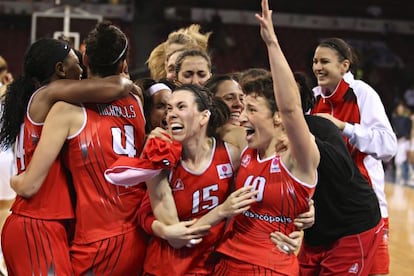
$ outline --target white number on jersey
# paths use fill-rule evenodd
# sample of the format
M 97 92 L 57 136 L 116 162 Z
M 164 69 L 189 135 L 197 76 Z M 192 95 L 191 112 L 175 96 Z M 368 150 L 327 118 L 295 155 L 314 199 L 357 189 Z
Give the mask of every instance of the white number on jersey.
M 124 131 L 117 127 L 115 129 L 115 127 L 111 129 L 112 133 L 113 143 L 112 142 L 114 152 L 117 154 L 123 155 L 127 155 L 129 157 L 135 157 L 137 153 L 137 151 L 135 147 L 134 134 L 134 127 L 131 125 L 124 125 Z M 122 136 L 123 132 L 125 136 L 125 140 Z
M 218 205 L 219 203 L 219 198 L 216 196 L 212 196 L 211 193 L 213 191 L 218 191 L 218 184 L 216 184 L 206 187 L 205 187 L 201 190 L 195 191 L 193 194 L 193 203 L 192 214 L 195 214 L 199 212 L 201 206 L 201 210 L 203 210 L 208 209 L 208 210 L 212 209 Z M 200 199 L 200 192 L 202 197 L 200 201 Z
M 250 175 L 246 180 L 244 184 L 244 187 L 249 186 L 253 186 L 253 189 L 259 191 L 257 195 L 256 196 L 256 201 L 259 202 L 263 200 L 263 197 L 266 180 L 264 177 L 258 176 L 253 179 L 254 176 Z

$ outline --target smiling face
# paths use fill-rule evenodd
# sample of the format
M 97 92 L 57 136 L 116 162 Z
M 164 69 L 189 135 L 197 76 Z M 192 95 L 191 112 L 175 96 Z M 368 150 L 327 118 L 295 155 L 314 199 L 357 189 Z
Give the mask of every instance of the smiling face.
M 243 111 L 240 116 L 240 125 L 246 129 L 246 140 L 248 144 L 249 148 L 256 149 L 260 151 L 266 151 L 269 146 L 273 140 L 275 135 L 275 128 L 272 111 L 270 110 L 268 102 L 265 98 L 253 93 L 245 96 L 245 107 Z
M 167 124 L 166 122 L 167 106 L 171 93 L 168 89 L 163 89 L 154 94 L 151 98 L 152 100 L 152 104 L 150 112 L 150 123 L 152 127 L 152 128 L 159 127 L 166 128 Z
M 187 90 L 177 90 L 172 93 L 168 104 L 167 121 L 168 127 L 174 139 L 178 141 L 183 142 L 190 138 L 195 136 L 199 134 L 206 122 L 203 119 L 205 111 L 200 112 L 196 103 L 195 98 L 193 93 Z
M 339 58 L 338 53 L 333 49 L 329 47 L 320 46 L 316 48 L 313 59 L 313 72 L 317 79 L 318 85 L 322 87 L 324 91 L 333 92 L 342 78 L 349 68 L 349 60 L 346 59 L 341 62 Z
M 221 82 L 217 88 L 217 91 L 215 95 L 223 100 L 229 108 L 231 113 L 229 122 L 234 125 L 240 125 L 239 117 L 243 109 L 244 95 L 240 86 L 236 81 L 232 80 L 226 80 Z
M 183 60 L 179 73 L 178 71 L 177 80 L 182 84 L 193 84 L 203 86 L 211 76 L 211 74 L 208 62 L 204 57 L 200 56 L 188 56 Z

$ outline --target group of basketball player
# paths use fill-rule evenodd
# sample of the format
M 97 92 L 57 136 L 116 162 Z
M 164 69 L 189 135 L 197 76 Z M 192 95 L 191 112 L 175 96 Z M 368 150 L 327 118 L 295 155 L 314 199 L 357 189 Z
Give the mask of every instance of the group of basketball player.
M 256 15 L 269 56 L 270 72 L 264 69 L 214 76 L 207 48 L 210 33 L 200 34 L 198 24 L 171 33 L 166 41 L 155 48 L 149 58 L 150 79 L 141 79 L 134 84 L 129 78 L 127 62 L 128 39 L 121 30 L 107 22 L 100 23 L 88 35 L 83 61 L 88 71 L 88 79 L 80 80 L 82 72 L 79 59 L 66 42 L 52 39 L 42 39 L 31 45 L 25 56 L 24 73 L 10 84 L 6 93 L 0 136 L 2 146 L 14 146 L 19 175 L 12 178 L 11 185 L 18 194 L 2 231 L 2 246 L 9 275 L 43 274 L 72 275 L 273 275 L 338 275 L 347 274 L 368 275 L 388 273 L 389 260 L 387 244 L 388 229 L 382 160 L 389 160 L 396 152 L 396 139 L 379 97 L 369 85 L 352 77 L 354 57 L 350 46 L 343 39 L 333 38 L 322 41 L 315 50 L 312 67 L 319 85 L 311 91 L 302 74 L 293 74 L 284 55 L 273 27 L 272 14 L 267 0 L 262 0 L 262 13 Z M 304 230 L 303 243 L 299 230 Z

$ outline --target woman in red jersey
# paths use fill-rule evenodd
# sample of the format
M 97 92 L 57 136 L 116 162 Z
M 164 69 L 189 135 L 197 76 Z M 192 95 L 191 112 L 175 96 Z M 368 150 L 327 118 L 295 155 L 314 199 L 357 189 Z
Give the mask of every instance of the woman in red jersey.
M 64 163 L 71 173 L 76 194 L 75 229 L 74 237 L 70 249 L 70 256 L 74 275 L 84 275 L 89 273 L 97 275 L 111 274 L 118 275 L 137 275 L 141 271 L 146 242 L 146 237 L 136 225 L 136 213 L 145 191 L 144 187 L 140 186 L 130 188 L 114 186 L 105 181 L 103 174 L 104 169 L 121 155 L 138 156 L 144 143 L 145 131 L 145 122 L 140 101 L 136 96 L 129 93 L 125 96 L 107 103 L 76 105 L 59 102 L 52 107 L 45 121 L 41 138 L 26 173 L 21 175 L 16 179 L 23 192 L 32 193 L 43 186 L 42 182 L 49 169 L 61 150 Z M 126 74 L 127 68 L 128 39 L 121 30 L 107 22 L 100 22 L 89 35 L 86 44 L 86 64 L 88 68 L 88 78 L 102 80 L 105 76 Z M 110 40 L 112 47 L 109 55 L 107 49 Z
M 263 275 L 267 274 L 298 275 L 299 267 L 295 254 L 287 254 L 275 246 L 269 238 L 270 232 L 277 231 L 288 234 L 296 230 L 293 222 L 296 217 L 308 209 L 308 201 L 312 197 L 317 178 L 317 166 L 319 162 L 319 153 L 314 138 L 311 134 L 304 118 L 297 84 L 282 51 L 274 31 L 271 16 L 273 12 L 269 9 L 267 0 L 262 0 L 262 15 L 255 15 L 261 24 L 261 35 L 267 47 L 271 71 L 273 80 L 269 78 L 258 79 L 244 85 L 245 99 L 245 108 L 240 117 L 241 125 L 246 128 L 248 148 L 242 153 L 241 162 L 236 181 L 236 188 L 252 186 L 257 191 L 256 202 L 240 215 L 233 218 L 217 250 L 221 255 L 221 259 L 215 269 L 214 275 Z M 287 150 L 278 154 L 275 150 L 278 139 L 281 135 L 286 135 L 289 141 Z
M 171 243 L 171 228 L 181 226 L 187 227 L 194 224 L 194 220 L 205 216 L 225 201 L 231 190 L 231 186 L 234 171 L 237 167 L 240 152 L 233 146 L 214 137 L 216 128 L 228 121 L 229 113 L 227 106 L 218 99 L 213 100 L 207 89 L 192 85 L 184 85 L 173 92 L 168 105 L 167 121 L 169 130 L 174 140 L 182 143 L 182 150 L 181 159 L 177 165 L 170 170 L 169 181 L 175 203 L 180 224 L 167 226 L 158 221 L 153 221 L 147 231 L 153 231 L 160 237 L 154 237 L 148 246 L 144 268 L 145 275 L 207 275 L 211 274 L 215 263 L 212 253 L 224 230 L 225 224 L 224 218 L 209 229 L 209 233 L 193 248 Z M 196 234 L 192 235 L 189 231 L 187 238 L 199 238 Z
M 16 79 L 9 87 L 6 93 L 4 111 L 0 136 L 2 146 L 9 147 L 17 140 L 16 147 L 17 168 L 20 174 L 26 170 L 38 142 L 46 116 L 54 103 L 59 100 L 63 100 L 75 102 L 86 101 L 104 101 L 113 99 L 128 93 L 133 86 L 132 82 L 119 76 L 107 78 L 104 82 L 100 83 L 94 80 L 79 80 L 82 73 L 77 56 L 65 42 L 53 39 L 40 39 L 30 46 L 25 56 L 24 74 Z M 67 225 L 74 217 L 66 173 L 61 163 L 58 159 L 53 162 L 53 168 L 45 180 L 43 186 L 35 196 L 30 197 L 33 193 L 20 193 L 19 187 L 14 187 L 18 195 L 11 209 L 12 213 L 8 218 L 6 225 L 2 233 L 2 241 L 6 264 L 10 275 L 42 275 L 52 272 L 61 275 L 72 275 L 72 269 L 69 259 L 68 235 L 66 231 Z M 19 247 L 14 246 L 17 240 L 25 242 Z

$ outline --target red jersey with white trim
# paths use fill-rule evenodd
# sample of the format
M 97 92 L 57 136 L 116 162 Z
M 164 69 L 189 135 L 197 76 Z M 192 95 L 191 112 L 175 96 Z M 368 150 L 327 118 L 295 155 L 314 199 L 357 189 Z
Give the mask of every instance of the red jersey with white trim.
M 59 155 L 52 164 L 48 174 L 38 192 L 30 198 L 24 198 L 18 195 L 11 209 L 13 213 L 29 217 L 40 219 L 69 219 L 74 218 L 74 214 L 69 191 L 67 176 Z M 15 151 L 17 168 L 19 174 L 25 171 L 32 157 L 41 135 L 43 123 L 35 123 L 30 117 L 29 110 L 33 97 L 42 89 L 38 89 L 32 96 L 28 104 L 26 114 L 17 139 Z
M 200 218 L 214 208 L 225 201 L 230 192 L 233 175 L 233 168 L 229 152 L 224 142 L 218 141 L 214 143 L 214 150 L 209 164 L 203 172 L 196 173 L 188 169 L 181 161 L 177 167 L 173 169 L 170 178 L 170 183 L 173 193 L 180 221 L 190 220 L 194 218 Z M 144 270 L 147 273 L 155 275 L 183 275 L 187 273 L 197 274 L 211 274 L 214 267 L 214 262 L 212 254 L 216 246 L 224 231 L 225 223 L 225 219 L 211 228 L 209 234 L 204 237 L 201 243 L 191 248 L 185 247 L 177 250 L 169 246 L 168 242 L 159 238 L 153 238 L 148 246 Z
M 64 160 L 72 175 L 77 198 L 76 203 L 76 222 L 74 243 L 83 244 L 89 243 L 125 233 L 136 229 L 136 222 L 137 210 L 145 193 L 145 185 L 141 184 L 132 187 L 116 186 L 106 181 L 104 177 L 104 171 L 121 156 L 135 157 L 140 155 L 145 140 L 145 121 L 141 105 L 133 94 L 107 104 L 87 104 L 82 108 L 85 114 L 85 123 L 81 130 L 75 135 L 69 138 L 67 145 L 64 151 Z
M 236 189 L 246 186 L 252 186 L 259 191 L 256 202 L 252 204 L 249 210 L 233 218 L 224 238 L 217 251 L 240 261 L 264 267 L 279 273 L 288 275 L 292 271 L 298 268 L 297 260 L 294 254 L 289 255 L 282 252 L 270 241 L 270 233 L 276 231 L 282 232 L 287 235 L 296 229 L 293 223 L 296 216 L 309 210 L 308 202 L 314 191 L 314 186 L 306 184 L 295 178 L 285 167 L 279 155 L 261 160 L 258 155 L 256 150 L 247 148 L 242 155 L 241 162 L 236 181 Z

